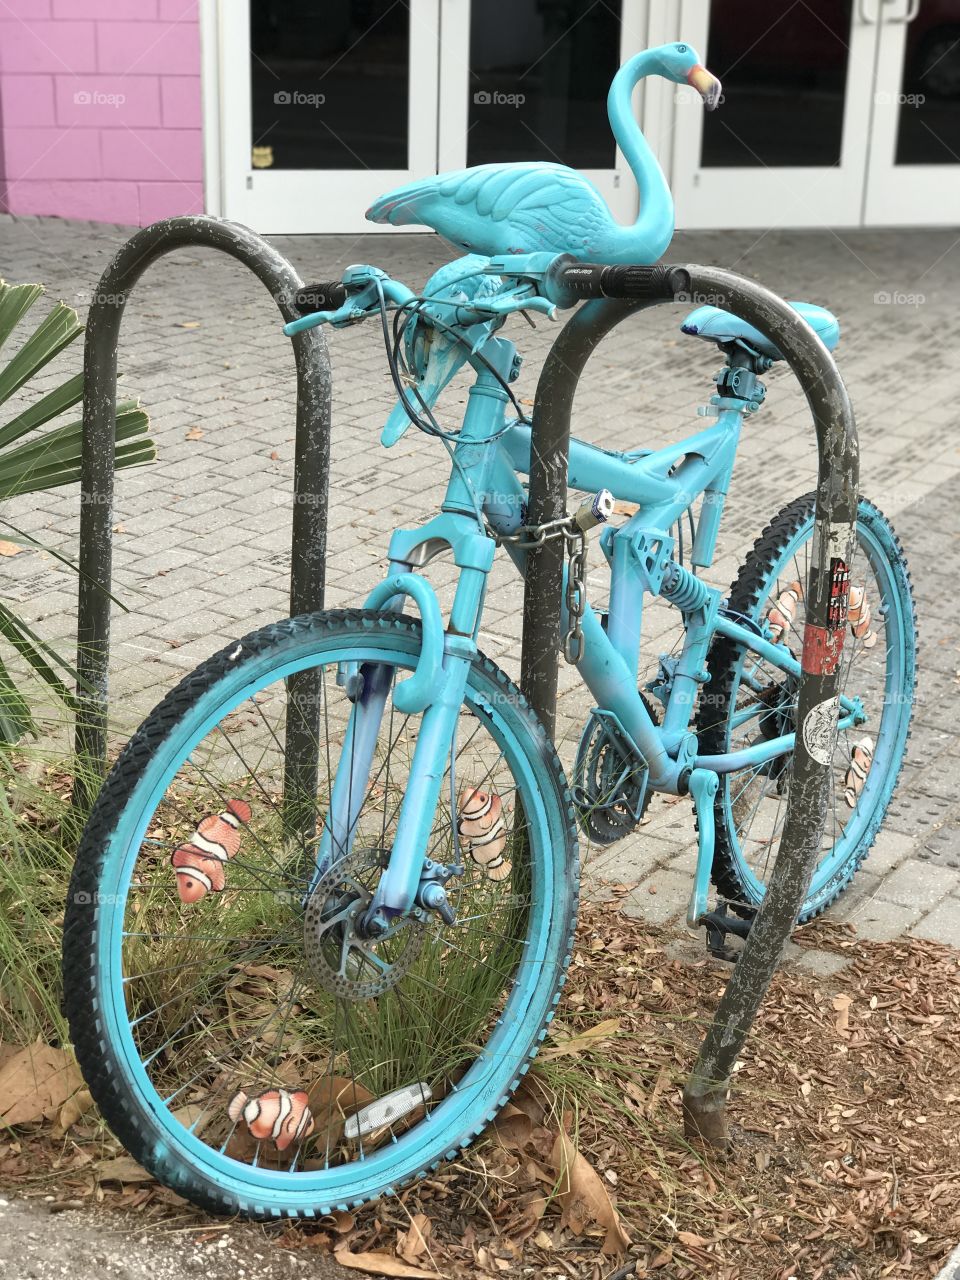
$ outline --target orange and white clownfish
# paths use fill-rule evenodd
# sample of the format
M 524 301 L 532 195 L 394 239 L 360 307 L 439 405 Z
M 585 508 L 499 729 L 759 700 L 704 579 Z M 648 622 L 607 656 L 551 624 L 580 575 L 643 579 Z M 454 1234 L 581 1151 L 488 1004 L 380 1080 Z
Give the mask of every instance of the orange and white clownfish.
M 873 762 L 874 744 L 870 736 L 865 736 L 851 749 L 851 762 L 845 776 L 844 797 L 849 808 L 855 808 L 866 781 L 867 775 Z
M 283 1151 L 294 1142 L 302 1140 L 313 1131 L 314 1125 L 307 1092 L 301 1090 L 289 1091 L 283 1088 L 275 1088 L 250 1097 L 242 1090 L 237 1092 L 228 1105 L 228 1116 L 235 1125 L 242 1119 L 252 1137 L 259 1141 L 272 1140 L 278 1151 Z
M 508 840 L 504 821 L 502 800 L 495 792 L 486 792 L 477 788 L 467 788 L 460 793 L 458 804 L 458 833 L 467 843 L 471 857 L 484 871 L 488 878 L 497 881 L 505 879 L 511 873 L 512 863 L 502 857 Z
M 179 897 L 183 903 L 195 903 L 205 896 L 208 891 L 221 892 L 225 885 L 225 863 L 238 853 L 242 834 L 240 826 L 249 822 L 251 815 L 250 806 L 243 800 L 230 800 L 223 812 L 203 818 L 191 838 L 174 850 L 170 860 L 175 871 Z
M 776 642 L 786 642 L 785 638 L 793 626 L 796 616 L 798 604 L 803 600 L 803 589 L 800 581 L 792 581 L 779 595 L 776 602 L 768 611 L 767 618 L 772 640 Z
M 851 586 L 848 609 L 848 618 L 852 635 L 857 639 L 861 640 L 864 649 L 872 649 L 877 641 L 877 634 L 872 628 L 872 616 L 865 586 Z

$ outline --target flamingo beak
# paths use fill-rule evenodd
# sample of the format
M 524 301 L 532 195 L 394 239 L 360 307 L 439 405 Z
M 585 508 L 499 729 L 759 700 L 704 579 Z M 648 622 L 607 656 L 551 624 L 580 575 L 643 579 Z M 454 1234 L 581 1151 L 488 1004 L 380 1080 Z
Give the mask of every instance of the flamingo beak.
M 722 93 L 722 85 L 720 80 L 701 65 L 697 64 L 690 69 L 687 76 L 688 83 L 702 96 L 706 110 L 713 111 L 719 104 Z

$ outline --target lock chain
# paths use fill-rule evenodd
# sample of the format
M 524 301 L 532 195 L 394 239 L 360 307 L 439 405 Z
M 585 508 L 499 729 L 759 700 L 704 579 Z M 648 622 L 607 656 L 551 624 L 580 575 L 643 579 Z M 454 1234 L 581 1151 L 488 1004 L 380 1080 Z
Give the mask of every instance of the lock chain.
M 538 549 L 548 541 L 563 537 L 568 566 L 565 600 L 570 625 L 563 639 L 563 656 L 568 663 L 575 664 L 581 660 L 584 645 L 581 625 L 586 603 L 586 586 L 587 532 L 578 522 L 578 513 L 535 526 L 522 526 L 513 534 L 498 533 L 487 524 L 487 532 L 499 545 L 509 543 L 520 550 L 530 551 Z

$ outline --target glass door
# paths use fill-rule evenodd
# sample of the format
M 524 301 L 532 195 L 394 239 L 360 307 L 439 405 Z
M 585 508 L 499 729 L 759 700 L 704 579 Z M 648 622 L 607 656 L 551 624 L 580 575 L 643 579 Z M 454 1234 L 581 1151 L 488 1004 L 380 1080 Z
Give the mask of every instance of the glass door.
M 443 37 L 441 58 L 439 160 L 440 172 L 486 163 L 541 160 L 575 167 L 594 182 L 619 221 L 632 222 L 638 211 L 638 189 L 611 132 L 606 111 L 607 90 L 622 61 L 647 46 L 647 0 L 604 0 L 595 4 L 574 0 L 443 0 Z
M 885 0 L 812 0 L 773 6 L 766 0 L 682 0 L 681 31 L 706 58 L 706 66 L 724 82 L 724 97 L 717 111 L 708 115 L 683 88 L 677 93 L 673 185 L 679 227 L 850 226 L 861 222 L 871 117 L 871 97 L 878 25 L 868 9 Z
M 222 199 L 224 215 L 267 233 L 373 232 L 382 229 L 364 221 L 364 211 L 378 195 L 415 177 L 436 171 L 439 22 L 439 0 L 220 0 L 219 15 L 221 97 Z
M 960 0 L 871 0 L 880 35 L 873 126 L 866 205 L 866 221 L 872 225 L 956 223 L 960 200 Z

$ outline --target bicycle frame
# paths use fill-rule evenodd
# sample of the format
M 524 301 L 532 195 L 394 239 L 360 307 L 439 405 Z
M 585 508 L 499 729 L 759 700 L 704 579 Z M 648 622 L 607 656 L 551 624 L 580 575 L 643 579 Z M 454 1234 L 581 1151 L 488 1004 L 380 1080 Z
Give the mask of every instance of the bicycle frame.
M 703 498 L 690 560 L 695 569 L 711 566 L 725 497 L 729 485 L 746 408 L 744 401 L 719 398 L 715 424 L 660 450 L 613 452 L 572 439 L 569 458 L 569 487 L 592 492 L 604 488 L 639 507 L 622 527 L 605 526 L 599 542 L 612 571 L 607 627 L 587 602 L 581 620 L 584 645 L 576 667 L 598 703 L 594 713 L 609 720 L 648 770 L 648 785 L 659 792 L 693 794 L 701 827 L 700 852 L 688 919 L 694 924 L 705 909 L 713 850 L 713 801 L 720 774 L 762 764 L 793 749 L 793 732 L 723 755 L 700 755 L 690 725 L 713 637 L 722 634 L 797 680 L 801 666 L 786 644 L 774 643 L 761 623 L 725 612 L 720 591 L 674 560 L 674 540 L 669 531 L 699 497 Z M 434 910 L 453 919 L 442 884 L 459 869 L 432 863 L 425 854 L 480 627 L 487 576 L 493 560 L 496 539 L 478 530 L 478 506 L 495 536 L 514 535 L 523 524 L 525 494 L 518 475 L 529 470 L 530 426 L 505 419 L 508 395 L 503 386 L 518 370 L 514 344 L 492 335 L 483 343 L 484 361 L 470 355 L 476 376 L 453 454 L 454 464 L 440 514 L 419 528 L 395 530 L 390 543 L 388 576 L 366 600 L 368 609 L 400 610 L 405 596 L 414 600 L 421 614 L 424 639 L 416 673 L 396 685 L 393 698 L 399 711 L 422 714 L 406 792 L 401 803 L 392 851 L 365 922 L 373 935 L 384 935 L 394 919 L 413 910 Z M 368 782 L 393 671 L 368 668 L 340 673 L 355 702 L 317 854 L 317 879 L 334 859 L 348 853 Z M 681 610 L 685 637 L 658 726 L 636 688 L 645 593 L 662 596 Z M 416 572 L 447 548 L 461 572 L 446 630 L 433 588 Z M 850 727 L 861 715 L 857 699 L 842 698 L 840 730 Z M 526 552 L 507 541 L 504 546 L 523 575 Z

